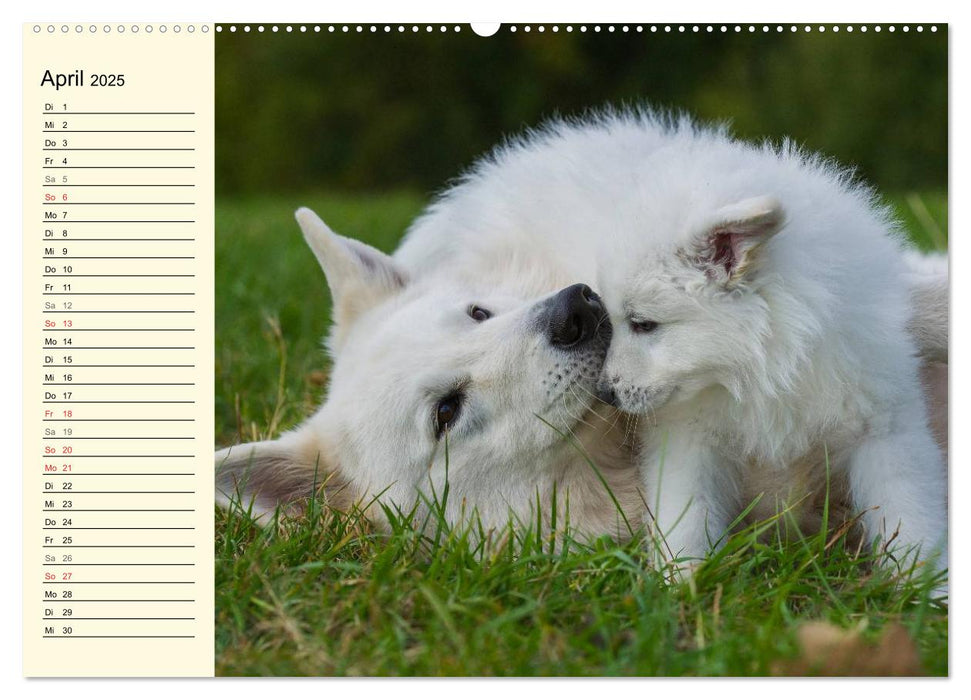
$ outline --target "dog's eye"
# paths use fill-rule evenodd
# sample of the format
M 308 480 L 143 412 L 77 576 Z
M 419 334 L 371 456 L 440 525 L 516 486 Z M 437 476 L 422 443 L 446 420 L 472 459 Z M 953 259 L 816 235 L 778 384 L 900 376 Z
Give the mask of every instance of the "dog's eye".
M 436 438 L 440 438 L 445 431 L 453 427 L 460 413 L 463 397 L 459 394 L 451 394 L 438 402 L 435 411 L 435 420 Z
M 629 321 L 632 332 L 637 333 L 649 333 L 657 329 L 659 325 L 658 322 L 647 320 L 642 321 L 631 319 Z
M 492 317 L 492 313 L 488 310 L 476 305 L 472 305 L 467 309 L 467 314 L 474 320 L 479 323 L 487 320 Z

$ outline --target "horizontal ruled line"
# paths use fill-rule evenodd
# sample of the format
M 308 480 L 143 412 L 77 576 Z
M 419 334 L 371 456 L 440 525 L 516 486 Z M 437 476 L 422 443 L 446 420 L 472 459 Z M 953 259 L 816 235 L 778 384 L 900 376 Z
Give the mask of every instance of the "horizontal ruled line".
M 72 184 L 65 183 L 61 184 L 46 184 L 42 187 L 61 189 L 71 187 L 195 187 L 195 184 L 172 183 L 98 183 Z
M 87 563 L 67 562 L 59 564 L 44 564 L 44 566 L 70 567 L 71 568 L 79 566 L 195 566 L 195 563 Z
M 73 220 L 69 221 L 63 221 L 57 222 L 65 225 L 83 223 L 169 223 L 196 223 L 195 220 Z M 40 221 L 41 224 L 52 224 L 56 222 L 51 220 Z
M 43 148 L 42 150 L 48 152 L 87 151 L 168 151 L 193 151 L 197 149 L 188 147 L 157 147 L 153 148 L 147 147 L 62 147 L 58 148 Z
M 72 363 L 70 364 L 46 364 L 42 367 L 59 368 L 194 368 L 195 364 L 76 364 Z
M 69 493 L 88 494 L 183 494 L 190 495 L 195 493 L 195 491 L 163 491 L 156 490 L 142 491 L 129 491 L 125 490 L 119 491 L 72 491 Z M 49 494 L 66 493 L 61 491 L 46 490 L 41 493 Z
M 61 531 L 72 530 L 195 530 L 195 527 L 75 527 L 43 527 L 42 530 L 57 530 Z
M 46 292 L 42 295 L 49 296 L 195 296 L 195 292 L 64 292 L 58 293 L 50 292 Z
M 195 418 L 91 418 L 87 419 L 75 418 L 44 418 L 42 422 L 195 422 Z
M 72 472 L 63 472 L 59 474 L 62 476 L 68 476 L 72 477 L 79 476 L 164 476 L 195 476 L 195 472 L 160 472 L 162 473 L 154 472 L 120 473 L 114 472 L 110 473 Z M 44 472 L 45 475 L 51 475 L 54 473 L 48 472 Z
M 45 404 L 194 404 L 195 400 L 74 400 L 46 400 L 42 402 Z
M 138 513 L 143 512 L 195 512 L 195 509 L 87 509 L 69 508 L 67 509 L 42 509 L 42 512 L 67 513 L 78 512 L 134 512 Z M 70 490 L 51 493 L 61 493 L 69 495 L 75 492 Z
M 103 437 L 83 437 L 69 436 L 67 437 L 43 437 L 44 440 L 130 440 L 192 440 L 197 439 L 194 437 L 168 436 L 134 437 L 121 437 L 117 436 Z
M 43 202 L 43 206 L 56 206 L 60 207 L 77 206 L 154 206 L 177 205 L 194 206 L 196 202 L 57 202 Z
M 43 256 L 42 259 L 51 260 L 194 260 L 196 256 Z
M 89 617 L 63 616 L 61 617 L 43 617 L 44 620 L 62 620 L 66 621 L 75 620 L 100 620 L 123 621 L 127 620 L 138 621 L 152 620 L 157 621 L 173 620 L 178 621 L 195 620 L 195 617 Z
M 187 129 L 189 130 L 85 130 L 63 129 L 55 129 L 53 130 L 42 130 L 42 133 L 195 133 L 195 130 Z
M 195 584 L 195 581 L 59 581 L 45 581 L 42 583 L 50 585 L 68 585 L 91 584 L 96 584 L 100 585 L 107 584 L 121 584 L 125 585 L 132 584 L 171 584 L 188 585 Z
M 115 639 L 119 638 L 124 639 L 132 639 L 136 638 L 141 639 L 183 639 L 185 638 L 194 639 L 196 635 L 76 635 L 72 634 L 70 635 L 43 635 L 42 638 L 51 639 Z
M 118 111 L 45 111 L 41 114 L 50 115 L 159 115 L 188 116 L 195 115 L 195 111 L 156 111 L 158 112 L 148 111 L 126 112 Z
M 72 548 L 158 548 L 195 548 L 195 545 L 187 545 L 42 545 L 42 548 L 53 548 L 57 549 Z
M 194 278 L 195 274 L 99 274 L 44 274 L 43 277 L 48 278 Z
M 163 603 L 167 602 L 176 603 L 195 603 L 196 599 L 80 599 L 76 598 L 64 599 L 55 599 L 46 598 L 42 602 L 46 603 L 70 601 L 72 603 L 83 603 L 92 602 L 99 603 L 104 602 L 121 603 L 125 602 L 142 603 Z
M 118 241 L 125 242 L 148 241 L 195 241 L 195 237 L 159 237 L 149 238 L 145 237 L 131 238 L 91 238 L 63 237 L 58 239 L 46 238 L 41 239 L 46 243 L 51 243 L 57 241 L 63 242 L 74 241 Z
M 195 382 L 159 382 L 149 383 L 127 382 L 44 382 L 42 386 L 195 386 Z
M 195 166 L 42 166 L 42 169 L 195 169 Z

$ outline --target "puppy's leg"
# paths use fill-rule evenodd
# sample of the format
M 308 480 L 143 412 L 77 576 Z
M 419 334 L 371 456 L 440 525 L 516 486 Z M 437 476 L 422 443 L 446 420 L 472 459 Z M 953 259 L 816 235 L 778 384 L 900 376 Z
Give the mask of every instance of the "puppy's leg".
M 919 413 L 905 418 L 898 415 L 891 429 L 881 435 L 870 435 L 851 454 L 849 469 L 850 485 L 854 506 L 864 512 L 863 522 L 869 536 L 887 541 L 893 538 L 889 548 L 897 559 L 917 557 L 932 564 L 938 571 L 947 568 L 947 530 L 946 475 L 939 449 Z
M 653 514 L 660 555 L 663 561 L 701 559 L 725 533 L 730 522 L 730 514 L 736 506 L 737 488 L 731 476 L 735 470 L 719 469 L 721 465 L 718 456 L 700 435 L 675 431 L 666 433 L 652 428 L 653 449 L 646 451 L 641 463 L 647 503 Z

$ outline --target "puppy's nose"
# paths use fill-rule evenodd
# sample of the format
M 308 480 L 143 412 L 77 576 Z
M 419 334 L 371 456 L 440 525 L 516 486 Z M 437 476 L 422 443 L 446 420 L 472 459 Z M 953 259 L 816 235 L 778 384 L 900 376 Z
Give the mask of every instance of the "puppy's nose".
M 605 322 L 605 309 L 598 295 L 594 293 L 590 287 L 584 284 L 576 284 L 562 290 L 552 298 L 548 330 L 550 343 L 561 348 L 568 348 L 581 345 L 595 335 L 600 325 Z

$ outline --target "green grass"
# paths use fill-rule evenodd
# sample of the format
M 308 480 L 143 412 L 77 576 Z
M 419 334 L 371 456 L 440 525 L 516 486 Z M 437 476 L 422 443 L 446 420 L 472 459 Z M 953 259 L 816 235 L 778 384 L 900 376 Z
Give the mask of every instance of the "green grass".
M 920 249 L 926 251 L 946 251 L 948 235 L 948 211 L 947 194 L 942 192 L 926 193 L 912 193 L 890 197 L 888 200 L 912 242 Z
M 463 530 L 426 537 L 395 514 L 391 534 L 378 534 L 354 514 L 337 514 L 314 507 L 305 517 L 260 529 L 241 512 L 216 512 L 216 629 L 217 675 L 759 675 L 769 673 L 776 662 L 798 653 L 794 634 L 801 621 L 826 620 L 874 640 L 888 623 L 900 622 L 916 641 L 926 673 L 947 674 L 948 622 L 946 607 L 934 601 L 927 575 L 908 576 L 867 566 L 868 554 L 817 534 L 787 545 L 759 543 L 752 530 L 738 534 L 687 583 L 672 583 L 649 565 L 651 545 L 642 540 L 619 544 L 604 540 L 591 544 L 561 541 L 559 548 L 522 529 L 486 549 Z M 425 201 L 411 192 L 380 195 L 319 196 L 220 202 L 217 208 L 216 446 L 273 436 L 303 420 L 320 402 L 326 385 L 327 360 L 319 344 L 328 327 L 329 297 L 323 275 L 303 242 L 291 213 L 299 205 L 313 206 L 334 229 L 390 251 Z M 896 196 L 890 200 L 913 239 L 923 249 L 944 249 L 947 235 L 946 194 Z

